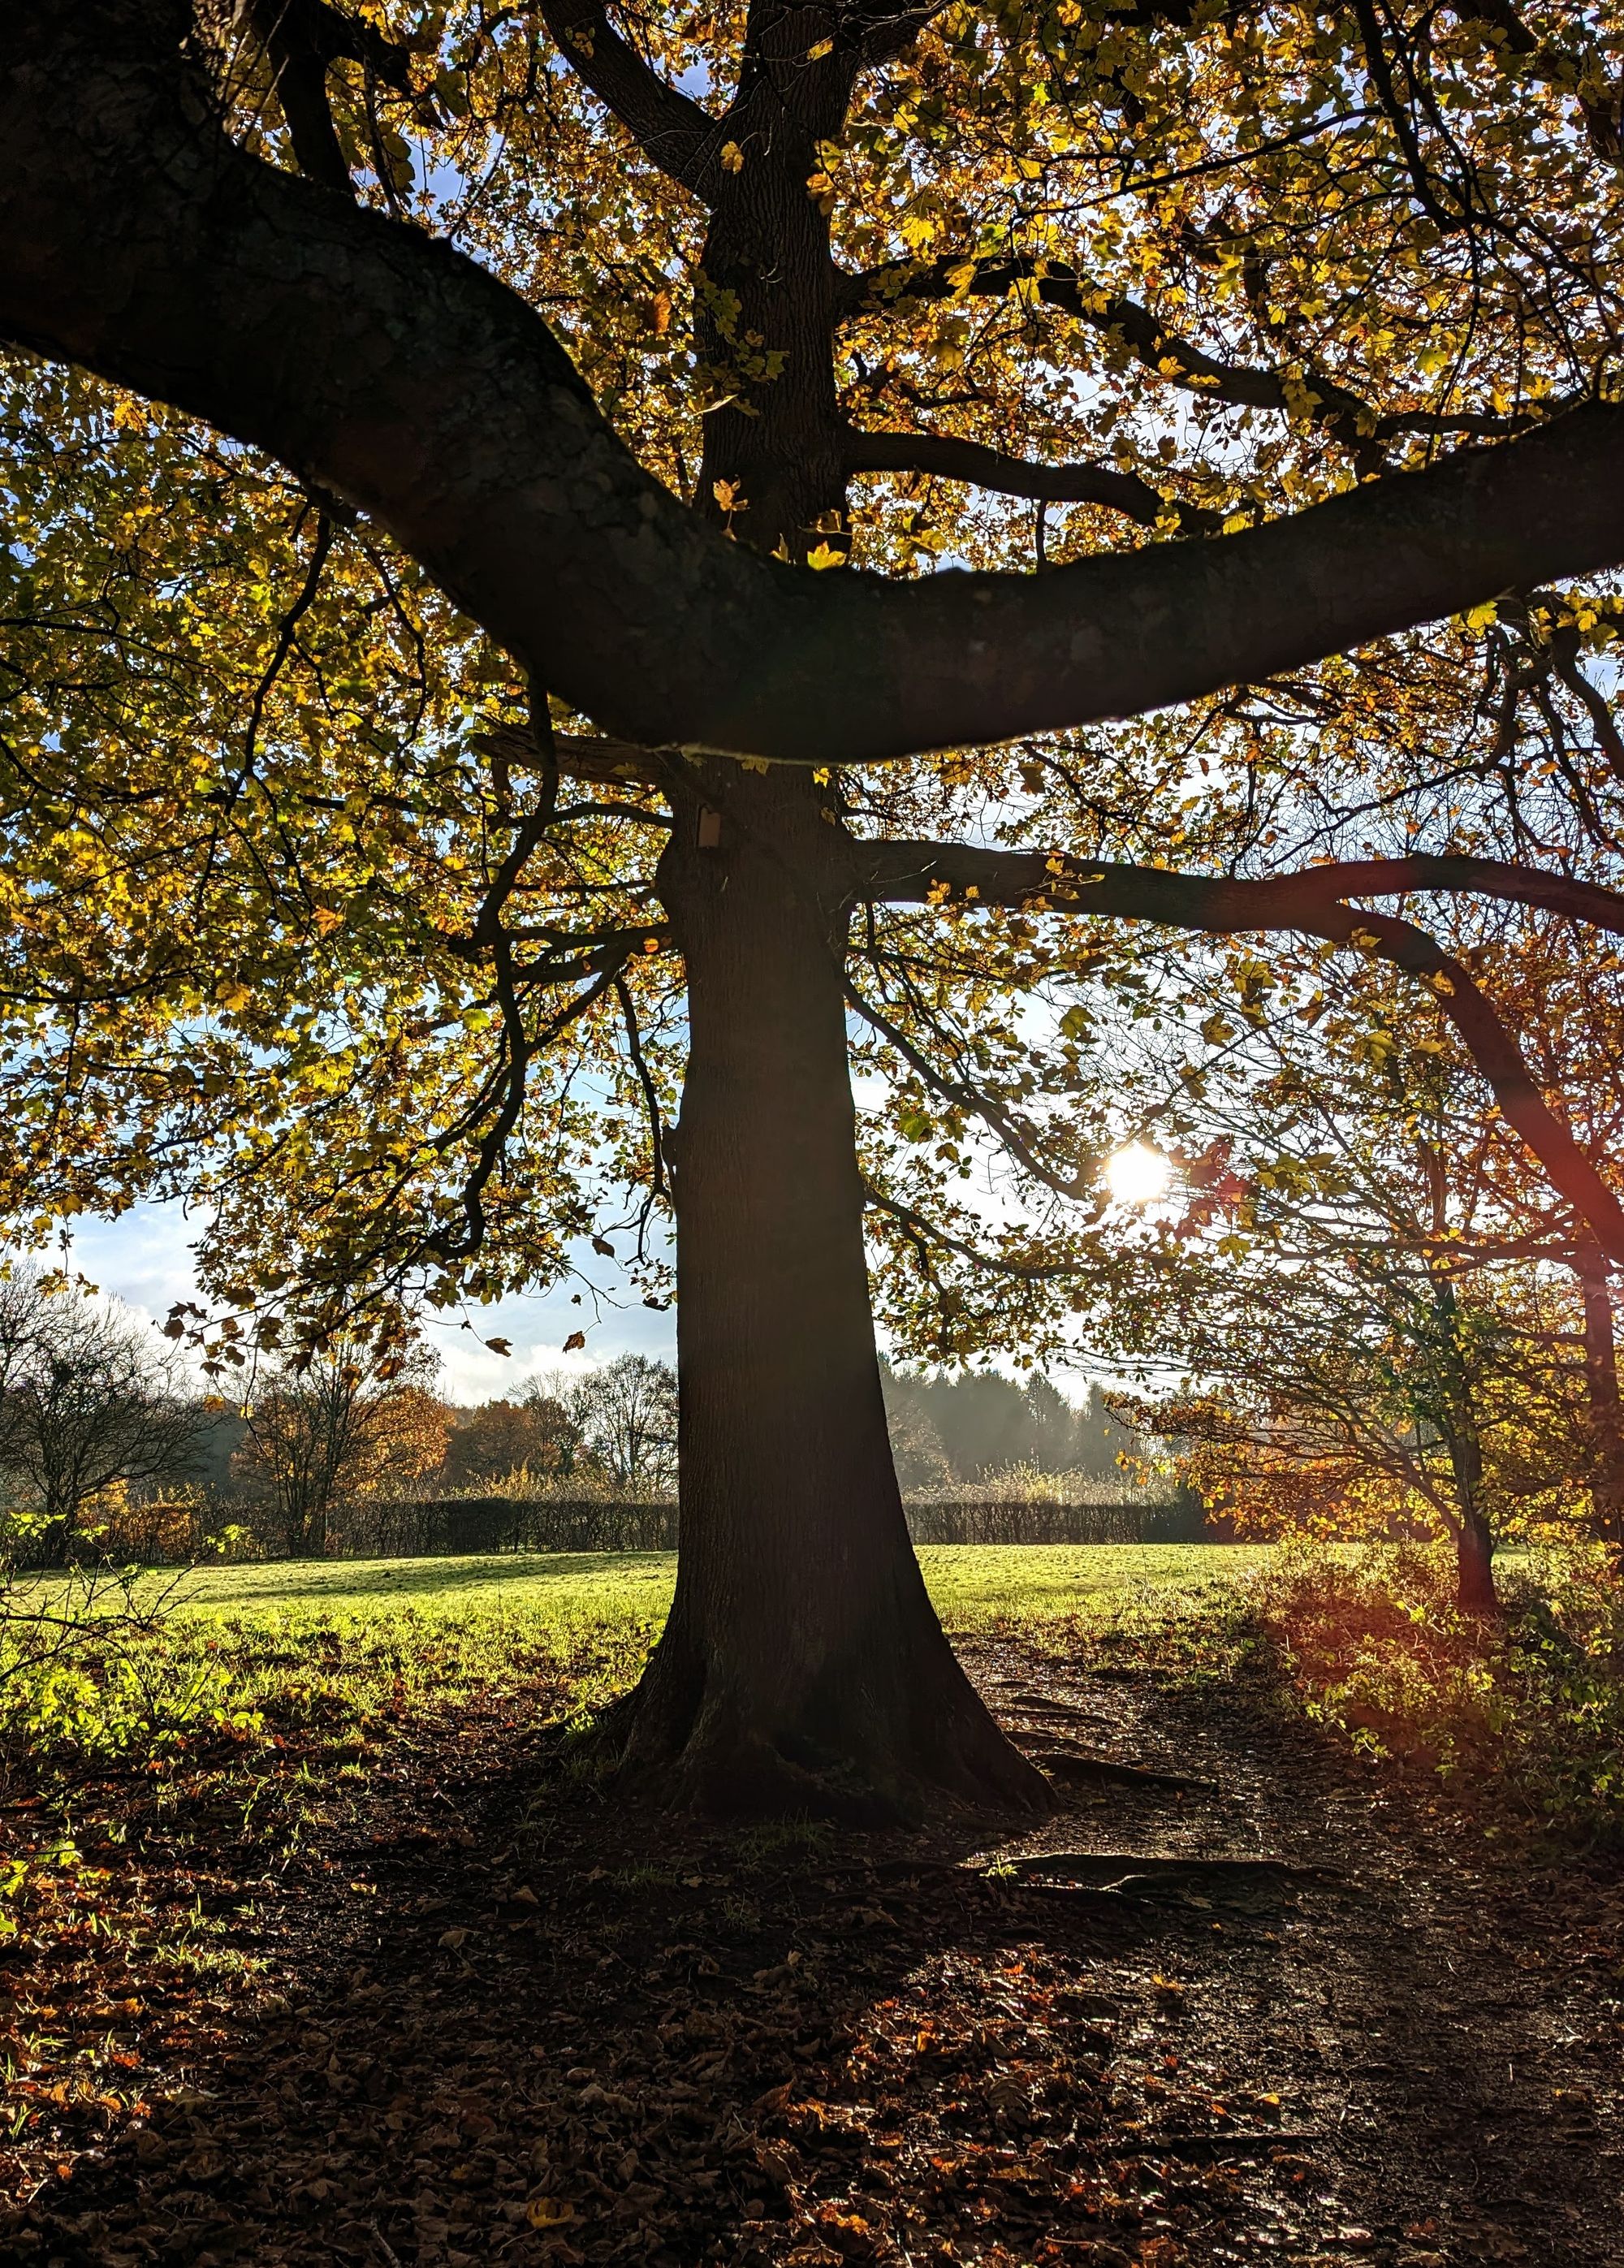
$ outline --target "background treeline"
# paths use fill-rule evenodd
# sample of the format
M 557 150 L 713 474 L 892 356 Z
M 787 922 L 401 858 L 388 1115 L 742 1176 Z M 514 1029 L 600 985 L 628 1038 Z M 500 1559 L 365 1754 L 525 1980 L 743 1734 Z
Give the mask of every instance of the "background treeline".
M 0 1504 L 8 1556 L 29 1565 L 62 1565 L 87 1557 L 167 1563 L 212 1551 L 309 1555 L 528 1549 L 666 1549 L 675 1539 L 677 1389 L 672 1366 L 631 1352 L 594 1372 L 535 1378 L 519 1393 L 467 1407 L 448 1401 L 428 1350 L 386 1361 L 340 1341 L 304 1361 L 269 1362 L 242 1380 L 240 1399 L 199 1394 L 172 1349 L 144 1319 L 64 1274 L 18 1263 L 0 1280 Z M 1094 1389 L 1076 1407 L 1045 1379 L 886 1371 L 884 1388 L 898 1473 L 922 1540 L 1123 1540 L 1123 1515 L 1156 1498 L 1118 1463 L 1138 1447 Z

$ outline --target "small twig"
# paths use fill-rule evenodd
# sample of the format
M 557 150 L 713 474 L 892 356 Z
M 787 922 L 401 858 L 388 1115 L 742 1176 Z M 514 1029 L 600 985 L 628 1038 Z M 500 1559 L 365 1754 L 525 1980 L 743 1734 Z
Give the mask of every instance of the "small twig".
M 368 2224 L 369 2230 L 391 2268 L 403 2268 L 399 2257 L 384 2235 L 377 2220 L 373 2219 Z

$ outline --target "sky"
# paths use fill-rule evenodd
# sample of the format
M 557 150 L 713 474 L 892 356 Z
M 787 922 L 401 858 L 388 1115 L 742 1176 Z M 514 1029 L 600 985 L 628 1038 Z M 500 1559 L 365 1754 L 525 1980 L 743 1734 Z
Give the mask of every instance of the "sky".
M 581 1286 L 567 1283 L 545 1294 L 516 1298 L 467 1311 L 473 1329 L 462 1329 L 457 1318 L 428 1322 L 426 1336 L 442 1358 L 444 1391 L 463 1404 L 521 1395 L 531 1378 L 551 1372 L 590 1369 L 630 1350 L 672 1360 L 675 1348 L 674 1314 L 648 1311 L 635 1298 L 628 1307 L 572 1305 L 572 1292 Z M 161 1322 L 173 1303 L 195 1297 L 190 1247 L 197 1231 L 179 1204 L 138 1205 L 114 1222 L 80 1217 L 75 1225 L 70 1263 L 103 1292 L 117 1297 L 142 1314 Z M 587 1351 L 566 1355 L 562 1342 L 578 1329 L 587 1332 Z M 483 1343 L 492 1337 L 507 1337 L 513 1351 L 508 1359 L 489 1351 Z M 584 1262 L 591 1262 L 590 1248 L 583 1248 Z

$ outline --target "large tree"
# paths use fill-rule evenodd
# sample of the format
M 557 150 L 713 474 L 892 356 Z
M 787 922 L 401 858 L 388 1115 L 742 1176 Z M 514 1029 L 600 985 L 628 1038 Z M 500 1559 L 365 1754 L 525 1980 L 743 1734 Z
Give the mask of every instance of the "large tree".
M 618 1734 L 627 1763 L 680 1799 L 792 1803 L 915 1800 L 922 1790 L 1033 1804 L 1044 1784 L 1002 1738 L 953 1661 L 909 1550 L 887 1449 L 863 1238 L 864 1204 L 966 1344 L 974 1305 L 939 1272 L 979 1242 L 946 1197 L 988 1126 L 1030 1189 L 1090 1201 L 1095 1167 L 1067 1112 L 1084 1023 L 1037 1033 L 1005 1004 L 1094 968 L 1096 926 L 1125 919 L 1227 934 L 1284 930 L 1409 971 L 1444 1004 L 1508 1121 L 1623 1263 L 1624 1210 L 1539 1086 L 1470 969 L 1409 917 L 1363 902 L 1474 891 L 1624 930 L 1594 856 L 1499 858 L 1461 847 L 1448 824 L 1282 866 L 1259 725 L 1227 688 L 1309 703 L 1297 725 L 1378 705 L 1415 627 L 1461 613 L 1466 651 L 1510 592 L 1562 663 L 1551 696 L 1588 723 L 1579 788 L 1593 804 L 1624 763 L 1584 651 L 1619 620 L 1604 590 L 1577 602 L 1545 588 L 1624 560 L 1624 411 L 1608 395 L 1617 325 L 1619 11 L 1465 0 L 1416 21 L 1370 0 L 1316 7 L 1182 0 L 757 0 L 662 12 L 570 0 L 445 10 L 354 0 L 11 0 L 0 89 L 0 327 L 21 350 L 9 395 L 20 526 L 11 566 L 12 904 L 8 1073 L 32 1137 L 13 1194 L 45 1209 L 205 1187 L 218 1209 L 214 1280 L 251 1304 L 290 1274 L 312 1328 L 329 1327 L 358 1287 L 420 1283 L 442 1301 L 558 1271 L 605 1186 L 641 1182 L 639 1263 L 660 1297 L 652 1207 L 677 1226 L 683 1554 L 669 1624 Z M 1062 1227 L 979 1238 L 1051 1326 L 1075 1271 Z M 1209 828 L 1195 765 L 1216 752 L 1250 781 L 1241 856 L 1230 809 Z M 849 1027 L 901 1101 L 858 1149 Z M 1193 704 L 1124 735 L 1082 725 Z

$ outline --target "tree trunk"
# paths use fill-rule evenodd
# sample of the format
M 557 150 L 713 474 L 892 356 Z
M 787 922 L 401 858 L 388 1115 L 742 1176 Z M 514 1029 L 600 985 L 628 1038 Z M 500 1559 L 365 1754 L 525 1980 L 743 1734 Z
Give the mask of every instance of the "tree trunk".
M 1592 1528 L 1598 1538 L 1616 1550 L 1624 1545 L 1624 1400 L 1620 1395 L 1614 1323 L 1606 1258 L 1596 1243 L 1588 1241 L 1579 1247 L 1576 1264 L 1581 1284 L 1584 1320 L 1584 1364 L 1592 1460 Z
M 1495 1543 L 1492 1528 L 1482 1507 L 1482 1456 L 1474 1426 L 1458 1432 L 1451 1429 L 1446 1438 L 1459 1513 L 1456 1534 L 1457 1557 L 1457 1604 L 1463 1613 L 1490 1620 L 1500 1620 L 1503 1611 L 1493 1573 Z
M 1458 1574 L 1457 1582 L 1457 1603 L 1462 1612 L 1486 1620 L 1500 1620 L 1503 1611 L 1493 1573 L 1494 1541 L 1490 1528 L 1474 1506 L 1465 1510 L 1457 1535 Z
M 762 780 L 716 766 L 722 834 L 681 801 L 659 886 L 687 960 L 691 1045 L 680 1123 L 669 1142 L 678 1223 L 680 1549 L 672 1612 L 640 1685 L 609 1720 L 624 1771 L 672 1805 L 727 1812 L 808 1812 L 863 1820 L 915 1815 L 944 1800 L 1039 1811 L 1051 1803 L 1047 1782 L 1004 1739 L 955 1660 L 927 1595 L 906 1528 L 887 1438 L 871 1322 L 848 1062 L 841 965 L 846 907 L 818 883 L 833 838 L 811 775 L 782 770 Z

